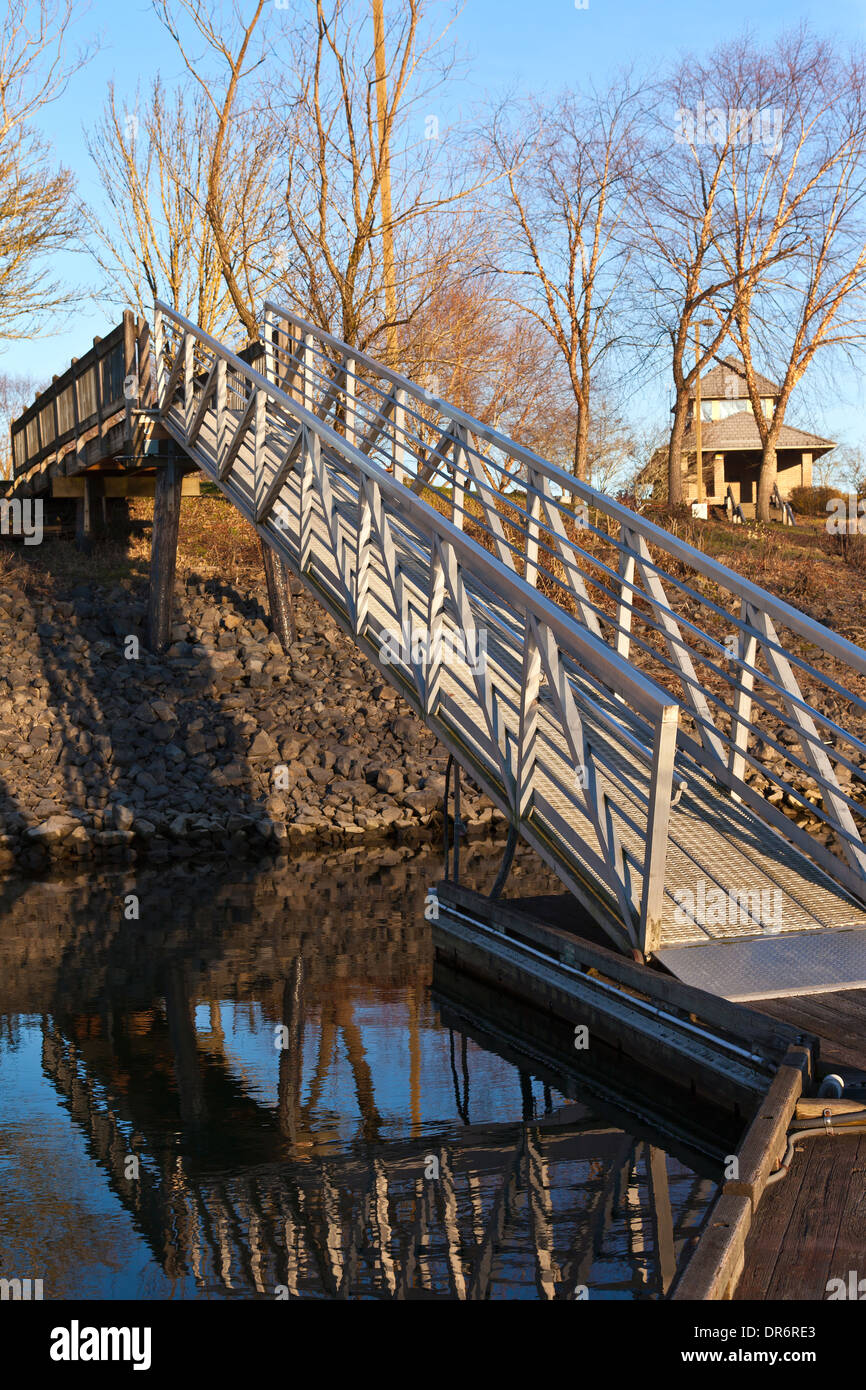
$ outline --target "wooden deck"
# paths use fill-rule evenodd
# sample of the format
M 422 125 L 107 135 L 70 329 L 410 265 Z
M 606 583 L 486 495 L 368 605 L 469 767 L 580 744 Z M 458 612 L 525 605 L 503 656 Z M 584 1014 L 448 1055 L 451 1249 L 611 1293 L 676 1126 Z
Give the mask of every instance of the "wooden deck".
M 764 1189 L 745 1239 L 743 1267 L 733 1297 L 737 1300 L 827 1300 L 829 1279 L 842 1279 L 849 1287 L 850 1271 L 855 1271 L 857 1280 L 866 1279 L 866 1135 L 805 1139 L 797 1150 L 789 1176 Z M 838 1071 L 847 1083 L 866 1072 L 866 988 L 753 1002 L 751 1008 L 818 1040 L 819 1072 Z M 567 895 L 504 900 L 503 905 L 572 933 L 576 930 L 574 906 Z M 600 945 L 604 937 L 592 923 L 580 921 L 580 935 Z
M 866 1135 L 807 1140 L 800 1146 L 788 1178 L 766 1190 L 746 1242 L 744 1270 L 735 1294 L 735 1299 L 788 1300 L 823 1300 L 828 1297 L 827 1284 L 832 1277 L 848 1281 L 850 1270 L 856 1271 L 858 1280 L 866 1277 Z M 851 990 L 773 1001 L 753 1006 L 776 1018 L 808 1030 L 821 1038 L 821 1063 L 834 1067 L 866 1070 L 866 990 Z
M 817 1035 L 821 1041 L 821 1061 L 831 1067 L 851 1067 L 866 1071 L 866 989 L 853 989 L 754 1003 L 754 1008 Z

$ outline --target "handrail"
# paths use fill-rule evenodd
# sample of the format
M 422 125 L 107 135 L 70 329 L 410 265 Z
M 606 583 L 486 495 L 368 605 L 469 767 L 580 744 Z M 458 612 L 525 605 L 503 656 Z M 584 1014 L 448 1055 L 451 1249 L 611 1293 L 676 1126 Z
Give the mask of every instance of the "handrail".
M 664 689 L 674 680 L 682 691 L 679 744 L 718 782 L 821 863 L 857 895 L 866 898 L 866 851 L 861 830 L 866 811 L 865 741 L 839 724 L 838 700 L 866 713 L 866 686 L 857 691 L 841 683 L 834 666 L 840 662 L 860 679 L 866 675 L 866 651 L 675 536 L 371 357 L 270 300 L 265 304 L 263 332 L 266 360 L 275 379 L 286 378 L 321 414 L 341 410 L 367 455 L 375 453 L 416 493 L 444 479 L 443 503 L 458 530 L 469 526 L 499 558 L 499 569 L 539 584 L 575 612 L 577 623 L 621 657 L 636 657 Z M 843 859 L 774 802 L 779 799 L 832 829 Z M 823 705 L 799 684 L 805 678 L 827 692 Z M 802 641 L 832 664 L 829 671 L 815 665 L 812 652 L 796 650 Z M 793 732 L 800 756 L 778 733 Z M 800 640 L 784 641 L 776 626 Z M 752 781 L 763 777 L 767 796 Z M 808 794 L 810 787 L 820 795 L 820 806 Z M 850 789 L 839 782 L 840 775 L 853 780 Z M 717 596 L 706 593 L 707 582 L 717 587 Z M 732 599 L 740 612 L 727 610 Z
M 51 382 L 10 426 L 14 478 L 18 477 L 47 458 L 58 453 L 89 430 L 124 412 L 128 404 L 125 383 L 130 374 L 135 374 L 137 352 L 143 363 L 147 353 L 147 329 L 141 321 L 136 325 L 132 311 L 126 310 L 121 321 L 103 338 L 95 339 L 92 347 Z M 81 384 L 92 380 L 91 403 L 82 398 Z M 31 447 L 30 435 L 35 424 L 35 448 Z M 50 420 L 45 424 L 45 411 L 50 411 Z
M 652 952 L 660 939 L 679 709 L 678 700 L 555 601 L 387 471 L 385 466 L 327 420 L 320 401 L 300 400 L 160 300 L 155 307 L 157 394 L 163 424 L 332 611 L 463 764 L 583 898 L 588 864 L 610 893 L 607 920 L 618 913 L 624 943 Z M 426 666 L 412 655 L 401 657 L 399 671 L 384 652 L 386 628 L 401 632 L 410 604 L 427 606 L 429 630 L 469 633 L 488 613 L 496 639 L 497 672 L 466 666 L 471 678 L 450 672 L 446 681 L 438 655 Z M 491 600 L 504 606 L 509 622 L 489 610 Z M 351 415 L 348 397 L 340 408 Z
M 424 527 L 433 530 L 482 573 L 489 587 L 503 598 L 520 596 L 520 606 L 527 608 L 548 625 L 562 641 L 574 645 L 589 671 L 609 687 L 628 695 L 638 709 L 651 719 L 657 717 L 661 709 L 675 705 L 668 691 L 620 658 L 603 642 L 579 624 L 561 607 L 545 597 L 518 575 L 504 572 L 485 549 L 422 499 L 411 494 L 377 463 L 361 452 L 334 429 L 205 331 L 160 300 L 155 300 L 155 308 L 178 324 L 257 388 L 264 391 L 347 460 L 385 492 L 397 508 L 422 517 Z
M 317 328 L 289 309 L 269 300 L 265 304 L 265 312 L 271 311 L 290 321 L 303 333 L 312 335 L 343 353 L 350 352 L 355 361 L 404 390 L 421 403 L 435 408 L 488 443 L 529 467 L 611 519 L 622 523 L 673 556 L 746 600 L 760 600 L 761 607 L 773 618 L 815 645 L 866 675 L 866 651 L 696 548 L 674 536 L 653 522 L 488 425 L 450 403 L 430 394 L 411 380 L 361 351 L 347 346 L 331 334 Z

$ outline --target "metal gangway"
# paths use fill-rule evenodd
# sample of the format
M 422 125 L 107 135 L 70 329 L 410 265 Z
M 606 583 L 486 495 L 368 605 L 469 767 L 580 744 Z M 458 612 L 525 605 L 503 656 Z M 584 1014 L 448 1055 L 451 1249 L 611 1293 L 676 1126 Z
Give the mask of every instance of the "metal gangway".
M 866 652 L 683 541 L 366 354 L 270 302 L 264 306 L 260 371 L 164 303 L 156 303 L 154 324 L 157 409 L 165 429 L 320 601 L 574 895 L 576 929 L 585 910 L 626 951 L 660 959 L 676 976 L 730 998 L 745 999 L 866 984 L 866 850 L 862 838 L 866 745 Z

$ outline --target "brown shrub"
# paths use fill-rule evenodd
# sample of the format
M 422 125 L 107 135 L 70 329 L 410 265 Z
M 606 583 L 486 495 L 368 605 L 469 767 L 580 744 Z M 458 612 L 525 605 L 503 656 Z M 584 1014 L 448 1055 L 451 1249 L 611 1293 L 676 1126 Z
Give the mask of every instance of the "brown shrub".
M 828 486 L 799 486 L 792 489 L 789 495 L 789 500 L 794 512 L 803 515 L 813 516 L 826 515 L 827 511 L 827 504 L 834 499 L 844 496 L 838 489 Z

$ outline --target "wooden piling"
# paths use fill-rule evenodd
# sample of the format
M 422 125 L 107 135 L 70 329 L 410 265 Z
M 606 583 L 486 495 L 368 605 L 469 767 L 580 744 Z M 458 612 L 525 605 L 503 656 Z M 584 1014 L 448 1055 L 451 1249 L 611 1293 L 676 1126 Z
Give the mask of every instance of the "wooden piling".
M 77 499 L 75 537 L 77 548 L 84 553 L 89 553 L 96 537 L 104 528 L 103 510 L 104 506 L 104 497 L 103 480 L 97 474 L 83 473 L 83 495 Z
M 75 543 L 77 548 L 86 554 L 91 548 L 93 530 L 92 519 L 92 499 L 90 481 L 85 474 L 83 495 L 76 500 Z
M 156 474 L 148 615 L 148 645 L 151 651 L 159 653 L 169 645 L 170 639 L 182 482 L 182 471 L 174 460 L 167 462 Z
M 266 542 L 262 539 L 261 547 L 267 585 L 269 609 L 272 627 L 279 638 L 283 649 L 287 650 L 297 638 L 288 573 L 282 560 Z

